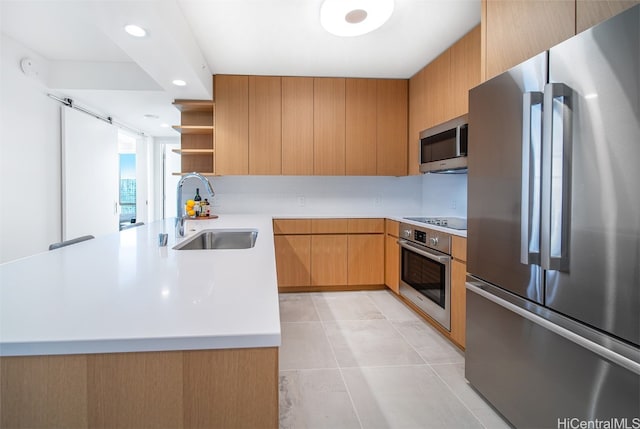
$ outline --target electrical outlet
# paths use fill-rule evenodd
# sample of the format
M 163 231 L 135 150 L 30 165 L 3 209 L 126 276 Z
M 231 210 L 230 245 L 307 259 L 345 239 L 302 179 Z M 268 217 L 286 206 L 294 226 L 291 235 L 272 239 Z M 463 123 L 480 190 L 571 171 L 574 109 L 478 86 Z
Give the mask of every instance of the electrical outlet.
M 457 207 L 457 202 L 456 200 L 452 200 L 451 203 L 451 209 L 456 209 Z
M 380 196 L 376 196 L 374 199 L 374 204 L 377 208 L 378 207 L 382 205 L 382 197 Z
M 299 207 L 304 207 L 306 205 L 306 201 L 304 196 L 298 196 L 297 199 L 297 203 Z

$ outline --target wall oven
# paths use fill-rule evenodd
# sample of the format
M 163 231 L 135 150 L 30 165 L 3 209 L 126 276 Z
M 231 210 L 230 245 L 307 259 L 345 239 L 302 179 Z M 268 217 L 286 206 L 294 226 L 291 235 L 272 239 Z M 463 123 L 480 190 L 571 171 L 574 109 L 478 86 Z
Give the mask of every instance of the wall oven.
M 451 240 L 448 234 L 408 224 L 400 223 L 400 230 L 401 239 L 397 240 L 401 248 L 400 257 L 400 295 L 409 300 L 448 331 L 450 331 L 451 285 Z

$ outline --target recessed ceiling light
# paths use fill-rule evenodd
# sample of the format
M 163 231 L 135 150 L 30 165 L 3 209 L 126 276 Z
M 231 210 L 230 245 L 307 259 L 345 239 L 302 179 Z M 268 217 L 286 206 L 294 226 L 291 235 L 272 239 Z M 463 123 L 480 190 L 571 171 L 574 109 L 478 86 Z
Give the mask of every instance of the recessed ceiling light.
M 154 114 L 145 114 L 144 117 L 148 119 L 159 119 L 159 116 Z
M 393 12 L 394 8 L 394 0 L 324 0 L 320 10 L 320 18 L 322 26 L 330 33 L 338 36 L 349 37 L 362 35 L 375 30 L 380 27 L 389 19 Z
M 186 84 L 187 83 L 183 80 L 179 79 L 176 79 L 172 81 L 173 84 L 177 86 L 185 86 Z
M 139 26 L 133 24 L 129 24 L 124 27 L 124 30 L 130 35 L 136 37 L 145 37 L 147 33 L 146 30 Z
M 159 127 L 165 128 L 169 128 L 169 125 L 165 123 L 163 123 L 159 125 L 161 126 Z

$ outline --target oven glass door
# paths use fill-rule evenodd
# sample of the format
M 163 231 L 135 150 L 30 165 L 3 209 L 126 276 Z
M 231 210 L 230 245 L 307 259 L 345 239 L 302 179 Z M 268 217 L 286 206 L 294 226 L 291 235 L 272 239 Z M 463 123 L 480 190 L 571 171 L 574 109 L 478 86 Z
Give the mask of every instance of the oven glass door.
M 407 284 L 443 309 L 446 308 L 447 289 L 446 274 L 446 265 L 442 263 L 438 262 L 402 247 L 401 266 L 401 281 Z

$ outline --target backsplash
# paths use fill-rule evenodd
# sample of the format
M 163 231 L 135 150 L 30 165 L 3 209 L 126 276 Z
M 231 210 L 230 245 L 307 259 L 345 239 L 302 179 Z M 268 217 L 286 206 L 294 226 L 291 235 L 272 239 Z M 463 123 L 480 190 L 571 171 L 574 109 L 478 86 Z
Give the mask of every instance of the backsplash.
M 467 174 L 455 175 L 427 174 L 419 176 L 399 177 L 327 176 L 237 176 L 209 177 L 216 193 L 212 202 L 215 213 L 246 213 L 267 214 L 275 216 L 390 216 L 394 215 L 405 216 L 445 216 L 466 217 L 467 205 Z M 203 189 L 197 180 L 190 180 L 184 185 L 183 194 L 185 199 L 195 194 L 195 187 Z M 201 193 L 202 198 L 208 198 L 205 194 Z
M 467 174 L 424 174 L 422 180 L 422 210 L 421 215 L 428 216 L 442 216 L 467 218 Z
M 209 178 L 216 193 L 213 203 L 215 213 L 251 213 L 268 214 L 276 216 L 292 215 L 319 216 L 329 215 L 360 216 L 376 216 L 413 214 L 422 212 L 422 180 L 420 176 L 402 177 L 323 176 L 226 176 Z M 184 197 L 194 195 L 196 187 L 203 188 L 197 180 L 189 180 L 184 186 L 183 191 Z M 207 195 L 201 194 L 203 200 Z

